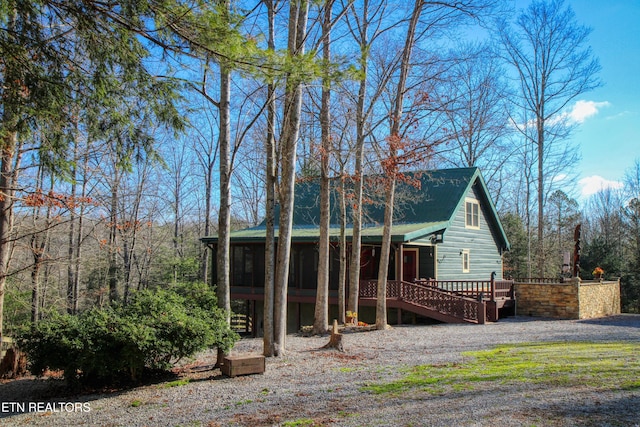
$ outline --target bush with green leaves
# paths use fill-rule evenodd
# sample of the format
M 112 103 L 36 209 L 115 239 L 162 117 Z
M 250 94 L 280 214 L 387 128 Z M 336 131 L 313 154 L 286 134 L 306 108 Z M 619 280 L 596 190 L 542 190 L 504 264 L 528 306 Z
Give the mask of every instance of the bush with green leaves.
M 167 370 L 182 358 L 189 357 L 204 349 L 216 347 L 226 351 L 231 349 L 239 337 L 226 322 L 225 313 L 217 307 L 215 293 L 205 285 L 180 285 L 168 290 L 142 291 L 133 294 L 129 303 L 101 309 L 94 308 L 75 316 L 64 314 L 54 314 L 20 333 L 17 339 L 21 349 L 27 353 L 31 371 L 39 375 L 47 369 L 64 371 L 64 376 L 69 382 L 96 383 L 112 383 L 138 379 L 144 370 Z

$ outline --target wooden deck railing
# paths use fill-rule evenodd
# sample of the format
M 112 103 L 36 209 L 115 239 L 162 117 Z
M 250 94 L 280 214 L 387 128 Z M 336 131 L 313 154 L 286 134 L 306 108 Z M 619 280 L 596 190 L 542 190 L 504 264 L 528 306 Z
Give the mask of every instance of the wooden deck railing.
M 484 302 L 448 291 L 441 290 L 433 286 L 426 286 L 421 284 L 398 281 L 387 281 L 387 298 L 391 299 L 395 299 L 420 306 L 444 314 L 463 320 L 479 323 L 484 323 L 486 316 Z M 360 289 L 360 297 L 373 299 L 377 297 L 377 281 L 374 280 L 361 282 Z
M 542 278 L 538 277 L 536 278 L 517 278 L 516 277 L 515 282 L 521 283 L 540 284 L 550 284 L 561 283 L 566 279 L 557 277 L 551 278 Z
M 414 283 L 424 286 L 438 289 L 446 292 L 450 292 L 471 298 L 477 299 L 481 296 L 488 296 L 491 292 L 491 281 L 460 281 L 458 280 L 454 281 L 418 280 Z
M 515 295 L 514 292 L 514 280 L 495 280 L 493 289 L 494 291 L 494 300 L 499 298 L 504 299 L 513 299 Z
M 427 287 L 438 289 L 446 292 L 450 292 L 473 299 L 492 300 L 498 299 L 513 298 L 513 289 L 514 281 L 510 280 L 464 281 L 447 281 L 425 280 L 416 280 L 416 284 Z

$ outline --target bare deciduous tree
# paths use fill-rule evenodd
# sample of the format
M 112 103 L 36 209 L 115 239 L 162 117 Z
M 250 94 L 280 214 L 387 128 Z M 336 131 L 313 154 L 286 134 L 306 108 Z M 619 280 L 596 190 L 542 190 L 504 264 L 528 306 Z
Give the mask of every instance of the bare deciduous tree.
M 565 110 L 576 97 L 599 86 L 597 75 L 600 67 L 587 43 L 590 29 L 577 23 L 573 10 L 564 4 L 563 0 L 534 0 L 525 11 L 518 16 L 513 31 L 505 22 L 501 25 L 499 35 L 504 48 L 505 59 L 515 70 L 520 91 L 520 101 L 517 107 L 527 112 L 534 122 L 535 129 L 532 138 L 537 147 L 537 200 L 538 216 L 537 233 L 539 261 L 538 270 L 540 274 L 544 274 L 544 225 L 545 185 L 548 181 L 545 161 L 551 145 L 567 136 L 569 129 Z
M 330 110 L 331 92 L 331 77 L 328 69 L 322 79 L 322 86 L 320 120 L 321 131 L 320 170 L 320 225 L 319 258 L 316 299 L 313 329 L 315 334 L 326 333 L 329 324 L 328 313 L 330 250 L 329 232 L 330 224 L 330 194 L 329 159 L 331 152 L 331 114 Z M 324 5 L 324 14 L 322 26 L 322 40 L 323 50 L 322 59 L 327 68 L 331 60 L 331 33 L 333 4 L 335 0 L 327 0 Z
M 276 157 L 275 127 L 276 113 L 275 84 L 269 81 L 267 89 L 267 128 L 265 145 L 266 157 L 265 183 L 266 189 L 265 212 L 265 221 L 266 225 L 265 238 L 265 291 L 263 325 L 264 329 L 263 344 L 263 355 L 270 357 L 276 355 L 275 342 L 275 327 L 274 323 L 275 307 L 275 224 L 275 207 L 277 178 Z M 264 0 L 267 6 L 268 22 L 268 48 L 275 49 L 275 5 L 273 0 Z
M 300 124 L 300 116 L 302 97 L 303 76 L 299 73 L 291 72 L 286 77 L 283 107 L 283 122 L 280 135 L 279 155 L 281 176 L 279 188 L 280 212 L 278 224 L 278 245 L 275 266 L 273 320 L 273 350 L 274 356 L 283 356 L 286 352 L 287 314 L 287 298 L 293 215 L 294 191 L 296 172 L 296 154 Z M 305 50 L 309 2 L 305 0 L 292 0 L 289 7 L 288 38 L 287 50 L 292 60 L 303 57 Z
M 401 140 L 400 131 L 402 125 L 404 100 L 411 58 L 416 36 L 416 30 L 423 8 L 423 0 L 416 0 L 407 30 L 405 43 L 400 64 L 399 76 L 393 102 L 393 109 L 390 113 L 391 125 L 388 139 L 389 147 L 389 155 L 383 161 L 384 172 L 388 178 L 385 200 L 384 222 L 380 260 L 378 275 L 376 317 L 376 329 L 384 329 L 387 325 L 386 293 L 391 244 L 391 232 L 395 199 L 396 176 L 399 172 L 397 158 Z

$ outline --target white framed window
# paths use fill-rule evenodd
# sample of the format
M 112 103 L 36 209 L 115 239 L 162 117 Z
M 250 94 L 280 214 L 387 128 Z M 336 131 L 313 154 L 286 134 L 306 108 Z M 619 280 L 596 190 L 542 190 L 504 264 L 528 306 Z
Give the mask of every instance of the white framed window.
M 470 253 L 469 249 L 464 249 L 461 251 L 462 261 L 462 272 L 465 273 L 469 273 L 470 271 Z
M 465 203 L 465 211 L 466 223 L 465 221 L 466 228 L 473 228 L 478 229 L 480 228 L 479 221 L 479 214 L 480 210 L 478 201 L 469 199 Z

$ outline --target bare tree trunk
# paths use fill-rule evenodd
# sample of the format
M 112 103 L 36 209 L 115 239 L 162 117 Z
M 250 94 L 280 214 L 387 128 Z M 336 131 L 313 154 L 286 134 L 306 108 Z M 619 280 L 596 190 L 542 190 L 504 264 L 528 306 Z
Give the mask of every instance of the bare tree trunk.
M 13 207 L 15 192 L 15 183 L 18 168 L 13 168 L 14 157 L 17 145 L 17 133 L 16 129 L 18 122 L 17 108 L 14 103 L 20 96 L 20 84 L 21 78 L 18 64 L 10 58 L 4 58 L 4 81 L 9 87 L 4 89 L 2 115 L 0 125 L 1 148 L 0 171 L 0 339 L 3 335 L 4 300 L 11 250 L 11 235 L 13 224 Z M 15 31 L 16 9 L 7 12 L 8 20 L 6 27 L 11 35 Z
M 363 7 L 363 14 L 360 35 L 361 39 L 360 46 L 361 55 L 360 60 L 360 78 L 356 115 L 356 152 L 354 178 L 355 184 L 352 217 L 353 222 L 351 256 L 349 270 L 349 284 L 348 311 L 358 314 L 359 285 L 360 279 L 362 211 L 364 178 L 363 174 L 365 131 L 366 118 L 365 107 L 367 94 L 368 64 L 369 49 L 368 32 L 369 19 L 367 13 L 369 1 L 365 0 Z
M 80 286 L 80 280 L 82 249 L 83 242 L 84 222 L 85 204 L 84 202 L 80 204 L 80 211 L 78 215 L 78 226 L 76 235 L 75 252 L 75 258 L 73 262 L 73 293 L 72 297 L 73 299 L 72 310 L 74 314 L 78 313 L 79 307 L 79 298 L 80 294 L 79 290 Z M 86 152 L 83 168 L 83 175 L 81 189 L 81 196 L 84 201 L 87 194 L 87 179 L 89 156 Z M 87 146 L 87 151 L 89 150 L 89 146 Z
M 540 114 L 537 120 L 537 137 L 538 159 L 537 165 L 538 179 L 537 206 L 538 204 L 538 224 L 537 228 L 538 248 L 538 264 L 537 268 L 539 277 L 545 277 L 545 256 L 544 233 L 544 155 L 544 139 L 545 135 L 544 130 L 544 104 L 542 104 Z
M 213 163 L 208 163 L 205 175 L 205 192 L 204 233 L 205 236 L 209 236 L 211 232 L 211 203 L 213 175 Z M 209 276 L 209 252 L 210 250 L 208 245 L 204 245 L 204 247 L 201 259 L 201 279 L 207 283 L 211 283 L 211 279 Z
M 219 145 L 220 155 L 219 159 L 220 169 L 220 201 L 218 225 L 217 270 L 217 284 L 218 306 L 227 312 L 227 321 L 230 322 L 230 240 L 231 222 L 230 218 L 231 200 L 231 193 L 230 180 L 231 176 L 230 143 L 230 72 L 226 65 L 221 65 L 220 74 L 220 130 Z
M 173 255 L 174 259 L 173 274 L 173 284 L 177 283 L 178 279 L 178 261 L 181 255 L 180 246 L 180 228 L 181 216 L 180 207 L 182 202 L 181 198 L 182 194 L 182 187 L 179 178 L 181 166 L 178 162 L 174 162 L 174 166 L 177 170 L 174 170 L 175 175 L 174 188 L 174 195 L 173 218 L 174 222 L 173 227 Z
M 131 281 L 134 256 L 138 243 L 138 235 L 140 227 L 139 215 L 144 189 L 147 180 L 148 166 L 148 162 L 142 165 L 142 171 L 139 172 L 139 179 L 135 193 L 135 197 L 130 218 L 128 224 L 124 224 L 122 240 L 123 242 L 123 271 L 124 293 L 123 299 L 125 304 L 129 302 L 131 290 Z
M 44 262 L 49 239 L 49 228 L 51 220 L 52 209 L 50 200 L 45 199 L 46 213 L 44 218 L 41 218 L 41 213 L 42 205 L 37 204 L 33 207 L 32 222 L 32 233 L 30 241 L 30 248 L 33 259 L 33 264 L 31 270 L 31 284 L 32 290 L 31 313 L 31 319 L 32 323 L 38 322 L 41 317 L 41 309 L 44 303 L 43 293 L 43 289 L 41 288 L 40 275 Z M 40 191 L 44 182 L 43 171 L 42 167 L 38 171 L 37 186 Z M 54 182 L 52 177 L 51 182 L 50 190 L 53 191 Z
M 118 215 L 118 200 L 120 181 L 120 172 L 114 162 L 114 173 L 115 175 L 111 190 L 111 202 L 110 223 L 109 246 L 109 262 L 108 275 L 109 297 L 109 302 L 113 302 L 119 299 L 117 285 L 118 287 L 118 279 L 117 274 L 118 270 L 117 261 L 117 231 L 119 218 Z
M 339 250 L 340 266 L 338 284 L 338 324 L 345 324 L 346 291 L 347 269 L 347 244 L 346 231 L 347 221 L 345 185 L 344 179 L 341 179 L 340 204 L 341 220 Z M 344 162 L 341 162 L 341 167 L 340 176 L 344 178 Z
M 31 286 L 32 290 L 31 305 L 31 322 L 36 323 L 40 318 L 40 286 L 39 277 L 42 264 L 42 255 L 39 251 L 41 250 L 40 244 L 35 234 L 31 238 L 30 246 L 33 256 L 33 265 L 31 271 Z
M 265 146 L 266 152 L 266 196 L 265 219 L 266 225 L 265 248 L 265 269 L 263 329 L 263 355 L 269 357 L 274 356 L 275 352 L 274 345 L 274 309 L 275 253 L 275 212 L 276 168 L 275 117 L 276 113 L 275 96 L 275 86 L 271 81 L 268 85 L 267 114 L 267 134 Z M 270 49 L 275 49 L 275 13 L 273 0 L 266 0 L 268 12 L 269 30 L 268 45 Z
M 297 141 L 299 136 L 300 118 L 302 99 L 302 84 L 300 76 L 290 74 L 287 78 L 286 83 L 282 132 L 280 141 L 281 168 L 280 203 L 279 232 L 274 292 L 274 348 L 275 356 L 283 356 L 286 352 L 287 312 L 287 296 L 293 215 Z M 307 0 L 295 0 L 290 2 L 288 52 L 293 57 L 304 54 L 307 21 L 309 4 Z
M 217 161 L 218 149 L 218 144 L 213 142 L 214 138 L 204 140 L 195 146 L 195 152 L 199 162 L 203 169 L 204 177 L 205 204 L 204 213 L 204 236 L 210 236 L 212 231 L 212 223 L 211 219 L 212 211 L 212 196 L 214 169 Z M 201 279 L 211 285 L 218 279 L 210 277 L 210 265 L 211 260 L 209 258 L 211 249 L 208 245 L 204 245 L 204 248 L 201 254 L 201 263 L 200 270 Z M 219 107 L 219 103 L 214 102 L 206 93 L 206 84 L 203 83 L 202 91 L 206 100 L 217 107 Z M 203 72 L 203 82 L 207 82 L 207 62 L 205 62 L 205 68 Z M 207 138 L 203 136 L 203 139 Z
M 385 207 L 382 243 L 378 273 L 376 310 L 376 329 L 381 330 L 387 328 L 387 313 L 386 298 L 387 280 L 389 265 L 391 246 L 391 235 L 393 211 L 393 206 L 395 195 L 395 189 L 396 183 L 395 176 L 389 180 L 385 198 Z
M 6 280 L 9 268 L 11 248 L 11 234 L 13 226 L 13 206 L 15 193 L 14 180 L 14 175 L 15 171 L 12 168 L 17 136 L 15 132 L 7 131 L 3 138 L 2 156 L 0 169 L 0 274 L 0 339 L 2 336 L 3 329 L 4 299 L 6 284 Z M 5 110 L 5 118 L 4 122 L 6 123 L 7 110 Z
M 219 161 L 220 191 L 218 223 L 217 266 L 217 291 L 218 307 L 225 311 L 227 324 L 231 324 L 230 271 L 230 243 L 231 221 L 231 140 L 230 107 L 231 77 L 231 71 L 227 63 L 223 59 L 220 63 L 220 90 L 219 109 L 220 113 L 219 150 Z M 224 8 L 224 13 L 228 14 L 229 4 L 228 0 L 224 0 L 220 2 Z M 223 362 L 224 353 L 219 347 L 218 352 L 218 365 Z
M 329 235 L 330 223 L 330 196 L 329 163 L 331 149 L 330 120 L 331 78 L 328 72 L 323 78 L 320 115 L 321 135 L 321 142 L 320 211 L 319 261 L 317 279 L 317 287 L 313 333 L 317 334 L 326 333 L 329 324 L 328 303 L 329 289 L 330 247 Z M 324 18 L 322 30 L 323 38 L 323 60 L 325 64 L 329 64 L 331 57 L 331 37 L 330 39 L 333 0 L 327 0 L 325 4 Z
M 75 262 L 74 258 L 75 254 L 74 244 L 76 220 L 76 208 L 74 203 L 69 209 L 69 218 L 68 245 L 67 252 L 68 256 L 67 265 L 67 314 L 75 314 L 77 310 L 77 303 L 74 290 L 75 286 L 75 270 L 74 266 Z M 70 173 L 71 177 L 70 192 L 71 199 L 75 201 L 77 194 L 77 168 L 75 165 L 78 160 L 78 122 L 74 119 L 73 163 Z
M 391 235 L 394 206 L 396 179 L 398 168 L 396 160 L 397 152 L 396 144 L 398 143 L 401 118 L 403 111 L 403 104 L 412 51 L 414 45 L 416 28 L 422 11 L 423 0 L 416 0 L 407 32 L 407 36 L 400 66 L 400 73 L 394 101 L 393 110 L 391 114 L 391 127 L 388 142 L 390 151 L 385 172 L 388 178 L 385 206 L 383 233 L 380 264 L 378 273 L 376 323 L 376 329 L 383 329 L 387 327 L 386 292 L 389 258 L 391 246 Z

